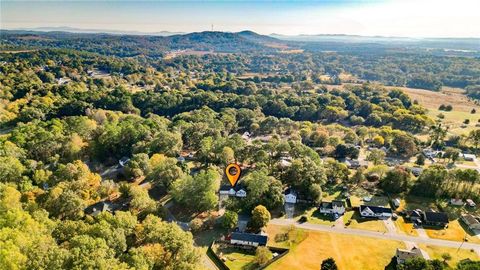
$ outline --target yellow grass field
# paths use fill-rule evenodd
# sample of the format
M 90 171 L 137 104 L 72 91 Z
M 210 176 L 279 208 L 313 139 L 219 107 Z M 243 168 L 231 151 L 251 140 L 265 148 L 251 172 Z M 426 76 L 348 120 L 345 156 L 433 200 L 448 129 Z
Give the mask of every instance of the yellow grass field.
M 460 261 L 464 259 L 479 260 L 480 260 L 480 258 L 476 253 L 466 249 L 462 249 L 443 247 L 426 245 L 424 244 L 420 244 L 419 247 L 428 253 L 431 259 L 436 259 L 443 260 L 441 256 L 443 253 L 447 253 L 451 255 L 452 259 L 448 263 L 449 265 L 453 267 L 454 266 Z
M 322 261 L 330 256 L 334 258 L 340 270 L 360 269 L 367 270 L 383 270 L 390 262 L 395 253 L 396 248 L 406 248 L 402 242 L 355 236 L 331 233 L 311 231 L 307 231 L 308 236 L 301 242 L 292 246 L 290 251 L 286 256 L 275 262 L 267 268 L 268 270 L 297 269 L 305 270 L 312 269 L 318 270 Z M 279 245 L 273 240 L 276 233 L 287 230 L 271 225 L 267 228 L 267 232 L 272 236 L 269 245 Z
M 476 104 L 471 100 L 470 100 L 464 95 L 463 90 L 459 89 L 444 87 L 440 92 L 402 87 L 386 87 L 387 89 L 391 89 L 395 88 L 400 89 L 406 93 L 412 100 L 416 100 L 423 106 L 429 110 L 428 115 L 433 119 L 437 119 L 437 115 L 441 113 L 445 116 L 443 123 L 446 125 L 450 126 L 450 133 L 459 135 L 462 134 L 466 134 L 475 128 L 475 125 L 480 118 L 480 106 Z M 453 110 L 449 112 L 437 110 L 441 104 L 448 105 L 452 105 Z M 462 124 L 465 119 L 469 119 L 470 123 L 463 129 Z M 477 113 L 471 115 L 471 109 L 475 109 Z
M 397 231 L 403 233 L 407 235 L 414 236 L 418 236 L 418 232 L 413 228 L 413 223 L 405 222 L 404 218 L 400 216 L 395 222 L 396 228 L 397 226 Z
M 430 229 L 425 229 L 425 230 L 427 234 L 430 238 L 434 238 L 447 240 L 458 241 L 463 241 L 464 238 L 467 237 L 468 242 L 476 243 L 480 243 L 480 239 L 476 237 L 471 235 L 463 229 L 461 225 L 458 220 L 449 221 L 448 228 L 440 230 Z

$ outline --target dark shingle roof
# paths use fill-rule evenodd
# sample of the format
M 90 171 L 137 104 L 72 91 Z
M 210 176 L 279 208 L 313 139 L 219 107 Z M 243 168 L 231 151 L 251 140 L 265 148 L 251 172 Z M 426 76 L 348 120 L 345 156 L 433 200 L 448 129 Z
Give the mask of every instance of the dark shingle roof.
M 430 222 L 434 222 L 447 223 L 449 222 L 447 214 L 442 212 L 434 212 L 428 211 L 424 213 L 424 215 L 425 221 Z
M 382 207 L 378 206 L 373 206 L 361 205 L 360 207 L 360 211 L 362 211 L 366 208 L 368 208 L 375 213 L 392 213 L 392 210 L 389 208 Z
M 264 235 L 248 233 L 244 233 L 234 232 L 231 235 L 231 239 L 234 240 L 246 241 L 260 243 L 258 244 L 266 245 L 266 244 L 268 240 L 268 236 Z
M 334 206 L 339 207 L 344 207 L 345 205 L 343 201 L 339 200 L 333 200 L 332 202 L 324 201 L 326 202 L 321 202 L 320 207 L 320 208 L 325 209 L 333 209 Z
M 243 189 L 245 190 L 244 186 L 241 184 L 239 184 L 232 187 L 231 185 L 223 185 L 220 187 L 220 191 L 228 191 L 233 188 L 235 191 L 239 191 L 239 190 Z

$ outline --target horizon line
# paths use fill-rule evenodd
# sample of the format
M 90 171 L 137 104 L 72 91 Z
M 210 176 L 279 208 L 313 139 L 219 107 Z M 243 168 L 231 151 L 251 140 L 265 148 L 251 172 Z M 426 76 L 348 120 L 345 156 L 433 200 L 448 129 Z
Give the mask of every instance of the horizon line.
M 299 33 L 294 35 L 290 34 L 275 33 L 263 34 L 257 32 L 249 29 L 238 31 L 222 31 L 218 30 L 192 31 L 187 32 L 181 31 L 176 31 L 162 30 L 153 32 L 149 32 L 136 30 L 127 30 L 103 29 L 81 28 L 66 26 L 46 26 L 18 28 L 0 27 L 0 30 L 11 31 L 22 31 L 45 32 L 45 33 L 52 32 L 79 33 L 77 34 L 100 34 L 123 35 L 130 35 L 159 36 L 160 33 L 171 33 L 171 35 L 164 35 L 162 36 L 184 35 L 194 33 L 212 32 L 229 33 L 238 33 L 248 31 L 261 35 L 268 36 L 300 37 L 331 36 L 361 37 L 370 38 L 390 38 L 413 39 L 480 39 L 480 36 L 476 37 L 472 36 L 454 37 L 450 36 L 446 37 L 432 36 L 433 37 L 421 36 L 402 36 L 374 35 L 370 35 L 348 34 L 344 33 L 328 34 L 324 33 L 308 34 Z

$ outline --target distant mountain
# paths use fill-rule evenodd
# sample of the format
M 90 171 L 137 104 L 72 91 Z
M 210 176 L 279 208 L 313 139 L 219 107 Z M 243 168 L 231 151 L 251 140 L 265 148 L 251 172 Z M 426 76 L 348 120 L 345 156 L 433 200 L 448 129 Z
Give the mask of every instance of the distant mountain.
M 163 36 L 157 35 L 125 35 L 106 33 L 76 33 L 61 31 L 52 31 L 48 32 L 40 31 L 26 31 L 0 30 L 1 36 L 0 40 L 3 48 L 61 48 L 82 50 L 100 53 L 102 54 L 124 56 L 133 56 L 141 54 L 152 56 L 161 56 L 170 51 L 183 50 L 236 53 L 241 52 L 272 52 L 276 51 L 287 43 L 271 37 L 260 35 L 250 31 L 246 31 L 237 33 L 211 31 Z
M 93 33 L 91 34 L 100 33 L 108 34 L 123 35 L 139 35 L 162 36 L 169 36 L 176 35 L 185 34 L 185 32 L 174 32 L 166 31 L 152 32 L 130 31 L 119 30 L 99 29 L 90 29 L 78 28 L 63 26 L 58 27 L 46 27 L 28 28 L 24 28 L 10 29 L 16 31 L 29 31 L 52 32 L 59 32 L 82 33 Z
M 279 40 L 279 39 L 274 37 L 263 35 L 261 35 L 252 31 L 247 30 L 236 33 L 240 36 L 246 39 L 256 42 L 264 44 L 273 43 L 286 43 Z
M 443 52 L 448 54 L 453 52 L 478 54 L 480 51 L 480 38 L 423 38 L 401 37 L 367 36 L 354 35 L 334 34 L 304 35 L 293 35 L 293 36 L 277 34 L 271 34 L 268 36 L 281 40 L 299 42 L 303 42 L 308 50 L 316 48 L 320 50 L 364 50 L 366 46 L 384 50 L 395 48 L 396 49 L 407 49 L 411 51 L 419 50 L 420 51 L 430 52 L 434 51 L 438 53 Z

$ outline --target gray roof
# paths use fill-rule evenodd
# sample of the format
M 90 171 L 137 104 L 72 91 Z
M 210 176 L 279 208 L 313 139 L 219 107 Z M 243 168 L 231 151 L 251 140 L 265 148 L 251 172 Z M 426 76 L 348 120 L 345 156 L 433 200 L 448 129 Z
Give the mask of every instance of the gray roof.
M 112 211 L 111 207 L 111 203 L 105 201 L 101 201 L 91 205 L 84 209 L 85 214 L 96 215 L 102 212 L 107 211 L 111 212 Z
M 267 235 L 263 235 L 257 234 L 247 233 L 233 232 L 231 235 L 231 239 L 234 240 L 246 241 L 260 243 L 258 244 L 265 245 L 266 245 L 268 240 L 268 236 Z
M 389 208 L 377 206 L 373 206 L 361 205 L 360 207 L 360 211 L 362 211 L 366 208 L 369 208 L 372 212 L 377 213 L 392 213 L 392 210 Z
M 339 200 L 334 200 L 330 202 L 327 201 L 323 202 L 323 200 L 320 205 L 320 208 L 325 209 L 333 209 L 334 206 L 339 207 L 344 207 L 345 205 L 343 201 Z

